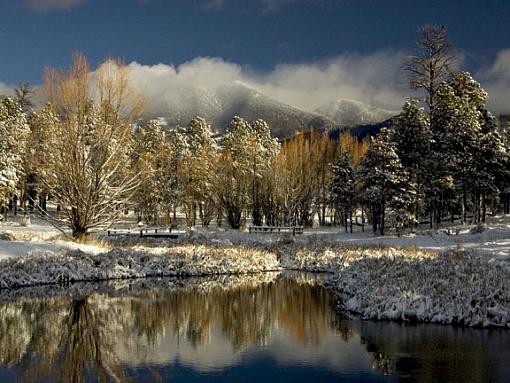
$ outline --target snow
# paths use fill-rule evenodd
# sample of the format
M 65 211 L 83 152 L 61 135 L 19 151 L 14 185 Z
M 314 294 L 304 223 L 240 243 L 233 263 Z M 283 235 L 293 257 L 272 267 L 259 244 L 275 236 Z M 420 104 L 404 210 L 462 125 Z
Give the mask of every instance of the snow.
M 0 263 L 0 289 L 5 289 L 47 284 L 62 284 L 80 281 L 94 281 L 180 275 L 187 276 L 225 274 L 244 274 L 280 270 L 278 262 L 275 254 L 262 250 L 237 247 L 212 247 L 189 245 L 162 249 L 139 249 L 119 248 L 104 252 L 93 254 L 77 250 L 61 250 L 57 252 L 50 251 L 33 253 L 17 257 L 12 257 Z
M 510 327 L 510 291 L 507 287 L 510 276 L 510 258 L 496 259 L 472 252 L 460 251 L 449 251 L 438 254 L 434 252 L 414 249 L 374 248 L 368 249 L 347 249 L 338 247 L 334 248 L 300 249 L 292 256 L 286 257 L 282 263 L 284 267 L 310 271 L 328 271 L 335 274 L 327 281 L 327 286 L 338 296 L 339 308 L 361 315 L 362 319 L 412 321 L 487 327 L 491 326 Z
M 495 217 L 481 230 L 467 226 L 451 228 L 449 236 L 443 229 L 437 232 L 427 231 L 417 235 L 379 237 L 366 233 L 345 234 L 337 229 L 320 229 L 307 230 L 304 235 L 293 237 L 288 234 L 252 234 L 231 230 L 205 230 L 197 229 L 174 240 L 158 238 L 121 237 L 100 237 L 94 239 L 96 244 L 80 244 L 64 240 L 51 229 L 35 226 L 27 228 L 10 225 L 0 226 L 0 238 L 7 236 L 13 240 L 0 240 L 0 290 L 9 290 L 17 287 L 50 284 L 61 286 L 74 281 L 89 281 L 183 275 L 241 274 L 280 270 L 324 271 L 332 274 L 326 286 L 336 294 L 342 309 L 361 315 L 364 319 L 417 321 L 475 326 L 499 326 L 510 327 L 510 290 L 506 286 L 510 278 L 510 216 Z

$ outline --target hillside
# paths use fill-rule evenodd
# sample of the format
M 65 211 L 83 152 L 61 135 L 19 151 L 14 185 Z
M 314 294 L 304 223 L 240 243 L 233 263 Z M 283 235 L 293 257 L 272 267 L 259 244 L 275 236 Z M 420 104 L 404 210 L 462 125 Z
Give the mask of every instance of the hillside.
M 166 121 L 169 128 L 179 124 L 184 125 L 196 115 L 202 116 L 212 125 L 214 130 L 223 133 L 232 118 L 237 115 L 251 121 L 259 118 L 265 120 L 271 128 L 273 135 L 281 139 L 292 135 L 299 131 L 304 131 L 314 128 L 322 130 L 330 130 L 338 126 L 334 121 L 316 113 L 311 113 L 278 101 L 267 96 L 239 82 L 223 86 L 212 92 L 196 88 L 183 88 L 174 93 L 173 97 L 155 102 L 151 102 L 144 118 L 149 119 L 154 119 L 163 117 Z
M 332 120 L 338 125 L 344 127 L 352 127 L 362 125 L 376 124 L 386 120 L 399 113 L 397 112 L 375 107 L 355 100 L 339 99 L 338 100 L 329 102 L 317 108 L 315 112 Z

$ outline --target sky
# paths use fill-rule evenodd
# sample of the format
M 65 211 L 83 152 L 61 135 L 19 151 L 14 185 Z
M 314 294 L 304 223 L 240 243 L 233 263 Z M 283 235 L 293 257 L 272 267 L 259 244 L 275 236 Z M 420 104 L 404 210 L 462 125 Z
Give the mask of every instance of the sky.
M 133 76 L 150 97 L 169 97 L 170 88 L 194 86 L 210 89 L 232 81 L 241 81 L 268 95 L 306 110 L 311 110 L 328 101 L 340 98 L 351 98 L 389 109 L 399 109 L 405 99 L 414 94 L 406 85 L 405 74 L 401 68 L 402 60 L 411 53 L 416 41 L 418 27 L 425 24 L 438 24 L 446 27 L 459 57 L 459 68 L 470 71 L 490 93 L 489 106 L 497 113 L 510 112 L 510 60 L 510 0 L 479 1 L 471 0 L 428 1 L 400 0 L 96 0 L 0 0 L 0 93 L 7 93 L 19 82 L 40 83 L 45 66 L 65 68 L 69 66 L 74 52 L 83 52 L 94 68 L 108 57 L 119 57 L 132 67 Z

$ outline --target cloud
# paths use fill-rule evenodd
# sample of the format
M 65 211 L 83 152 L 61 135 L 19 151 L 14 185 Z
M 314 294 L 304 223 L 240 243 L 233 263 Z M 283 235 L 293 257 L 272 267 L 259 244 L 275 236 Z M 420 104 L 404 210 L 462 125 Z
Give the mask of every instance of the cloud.
M 2 82 L 0 82 L 0 96 L 13 96 L 14 94 L 14 88 Z
M 342 98 L 358 100 L 375 106 L 398 111 L 411 92 L 402 81 L 401 61 L 404 56 L 402 52 L 382 51 L 368 55 L 352 54 L 342 55 L 323 61 L 295 64 L 282 64 L 267 72 L 255 72 L 238 64 L 229 62 L 219 58 L 201 57 L 177 66 L 162 64 L 150 66 L 134 62 L 130 64 L 132 85 L 140 90 L 145 96 L 148 109 L 152 111 L 163 111 L 169 108 L 185 109 L 197 104 L 193 98 L 201 98 L 200 103 L 215 106 L 214 94 L 218 88 L 238 82 L 242 83 L 272 98 L 308 111 L 312 111 L 324 103 Z
M 84 3 L 89 0 L 23 0 L 23 4 L 27 7 L 37 12 L 44 13 L 53 10 L 68 10 L 72 8 L 76 7 Z
M 358 100 L 373 105 L 390 109 L 399 109 L 409 92 L 402 79 L 404 75 L 400 68 L 404 56 L 403 52 L 385 51 L 380 51 L 369 55 L 351 54 L 341 55 L 324 61 L 300 64 L 281 64 L 268 74 L 255 80 L 254 87 L 271 96 L 307 110 L 312 110 L 327 102 L 341 98 Z
M 510 114 L 510 48 L 506 48 L 498 53 L 493 64 L 476 72 L 474 77 L 481 82 L 482 87 L 489 93 L 488 106 L 491 111 L 497 114 Z

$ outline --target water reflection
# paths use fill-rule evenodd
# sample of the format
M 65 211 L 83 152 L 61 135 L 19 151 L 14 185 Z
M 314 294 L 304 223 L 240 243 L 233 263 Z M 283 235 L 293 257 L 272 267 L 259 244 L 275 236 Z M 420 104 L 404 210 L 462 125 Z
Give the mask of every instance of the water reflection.
M 321 286 L 320 280 L 308 274 L 282 275 L 268 273 L 254 276 L 226 276 L 211 278 L 146 280 L 97 284 L 79 284 L 64 288 L 36 288 L 13 292 L 0 292 L 0 381 L 41 382 L 91 382 L 168 381 L 201 380 L 232 381 L 237 379 L 258 381 L 262 378 L 292 381 L 376 381 L 393 380 L 422 382 L 451 381 L 504 381 L 509 374 L 510 336 L 506 331 L 457 329 L 448 326 L 410 325 L 344 320 L 334 312 L 330 296 Z
M 361 334 L 361 341 L 366 345 L 366 349 L 374 356 L 373 365 L 376 370 L 387 376 L 399 376 L 399 381 L 408 382 L 507 382 L 510 375 L 510 335 L 508 329 L 473 329 L 449 326 L 362 321 L 350 323 L 352 329 Z
M 124 288 L 124 293 L 118 293 L 117 287 L 105 286 L 107 292 L 90 292 L 86 285 L 82 287 L 86 294 L 70 296 L 33 297 L 26 299 L 4 298 L 10 301 L 0 305 L 0 361 L 5 368 L 17 367 L 20 381 L 82 382 L 93 376 L 99 381 L 127 381 L 129 367 L 144 365 L 164 365 L 179 361 L 200 370 L 217 370 L 236 364 L 248 348 L 262 349 L 270 343 L 281 341 L 280 335 L 305 349 L 309 344 L 316 348 L 333 333 L 338 334 L 346 341 L 352 333 L 333 311 L 326 291 L 317 285 L 315 278 L 299 277 L 280 277 L 276 274 L 264 274 L 256 277 L 223 277 L 212 279 L 166 280 L 163 287 L 147 289 Z

